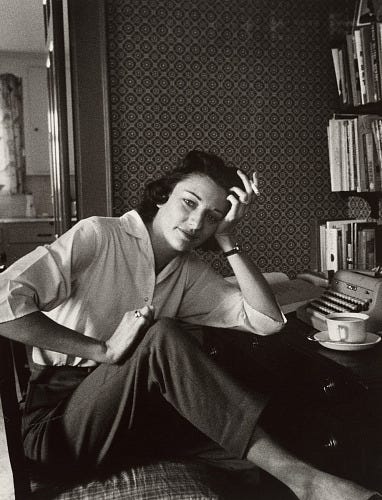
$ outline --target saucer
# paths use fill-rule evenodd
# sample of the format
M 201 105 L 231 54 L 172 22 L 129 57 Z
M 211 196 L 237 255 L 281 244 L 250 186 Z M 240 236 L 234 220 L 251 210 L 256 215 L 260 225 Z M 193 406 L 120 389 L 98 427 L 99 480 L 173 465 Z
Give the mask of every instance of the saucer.
M 356 351 L 368 349 L 372 347 L 381 341 L 381 337 L 376 334 L 368 332 L 366 335 L 366 340 L 362 343 L 356 343 L 338 342 L 329 340 L 328 333 L 327 331 L 322 331 L 313 335 L 313 338 L 319 342 L 323 346 L 330 349 L 344 351 Z

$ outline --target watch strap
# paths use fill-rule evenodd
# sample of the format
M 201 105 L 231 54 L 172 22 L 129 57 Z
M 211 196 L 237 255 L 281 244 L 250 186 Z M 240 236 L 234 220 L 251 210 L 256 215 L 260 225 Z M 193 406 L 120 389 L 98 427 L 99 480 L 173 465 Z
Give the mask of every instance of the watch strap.
M 237 242 L 234 247 L 231 250 L 224 252 L 223 253 L 224 256 L 227 257 L 241 252 L 241 248 L 239 244 Z

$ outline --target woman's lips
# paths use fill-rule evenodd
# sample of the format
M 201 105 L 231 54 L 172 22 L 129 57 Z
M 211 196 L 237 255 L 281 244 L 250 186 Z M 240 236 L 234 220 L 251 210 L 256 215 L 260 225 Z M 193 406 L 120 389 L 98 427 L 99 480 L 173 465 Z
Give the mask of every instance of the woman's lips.
M 194 234 L 188 232 L 180 228 L 178 228 L 178 229 L 183 237 L 189 241 L 193 241 L 197 239 L 197 236 Z

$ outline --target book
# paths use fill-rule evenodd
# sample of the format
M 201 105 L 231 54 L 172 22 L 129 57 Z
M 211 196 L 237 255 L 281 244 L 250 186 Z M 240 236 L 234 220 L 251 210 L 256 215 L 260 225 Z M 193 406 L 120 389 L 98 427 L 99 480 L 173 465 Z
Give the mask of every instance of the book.
M 339 48 L 335 47 L 331 49 L 333 63 L 336 79 L 338 93 L 342 101 L 343 101 L 343 96 L 342 91 L 343 85 L 341 81 L 340 59 Z
M 381 98 L 381 78 L 378 49 L 378 28 L 377 23 L 370 23 L 370 29 L 371 35 L 370 46 L 371 64 L 373 83 L 373 90 L 374 94 L 373 99 L 374 102 L 378 102 Z
M 366 269 L 373 269 L 376 265 L 376 242 L 375 235 L 376 237 L 375 228 L 367 228 L 362 231 L 365 233 L 365 243 L 366 265 Z
M 351 177 L 350 186 L 351 190 L 360 191 L 359 179 L 358 156 L 359 153 L 358 148 L 358 137 L 356 123 L 356 118 L 349 119 L 349 132 L 350 154 L 350 171 Z
M 372 47 L 372 41 L 371 24 L 367 24 L 359 28 L 360 34 L 361 43 L 364 74 L 365 88 L 366 99 L 364 103 L 370 103 L 376 101 L 375 96 L 376 95 L 375 88 L 375 84 L 373 72 Z
M 353 106 L 359 106 L 361 103 L 361 96 L 359 76 L 358 62 L 355 50 L 354 33 L 350 33 L 346 35 L 347 52 L 349 67 L 349 73 L 350 83 L 352 91 L 352 102 Z
M 342 170 L 341 165 L 342 135 L 341 126 L 339 120 L 333 118 L 329 121 L 328 130 L 328 138 L 329 160 L 330 171 L 331 189 L 333 191 L 342 191 Z
M 341 133 L 341 159 L 340 163 L 341 175 L 341 191 L 350 191 L 350 185 L 349 178 L 350 174 L 349 167 L 349 153 L 348 122 L 347 118 L 339 121 L 340 125 Z
M 360 28 L 354 30 L 354 42 L 358 66 L 358 70 L 360 83 L 361 104 L 367 104 L 366 85 L 366 81 L 364 61 L 363 48 L 361 38 L 361 33 Z
M 360 173 L 365 176 L 364 183 L 362 186 L 362 191 L 377 191 L 381 189 L 380 170 L 380 165 L 378 162 L 378 155 L 374 136 L 372 123 L 375 121 L 379 122 L 381 118 L 379 115 L 366 114 L 357 116 L 358 134 L 359 157 L 360 167 Z
M 377 22 L 375 26 L 376 26 L 376 31 L 377 51 L 378 69 L 379 71 L 379 87 L 380 97 L 382 100 L 382 22 Z
M 353 24 L 356 26 L 362 26 L 367 25 L 376 20 L 380 8 L 379 6 L 380 0 L 358 0 L 357 5 L 355 10 L 355 14 Z
M 327 245 L 326 240 L 326 224 L 324 223 L 320 225 L 320 265 L 319 270 L 321 271 L 325 271 L 327 270 L 326 261 L 326 249 Z
M 358 235 L 358 259 L 357 268 L 360 269 L 366 269 L 366 270 L 374 268 L 376 265 L 376 240 L 375 238 L 376 232 L 375 228 L 371 227 L 360 228 Z
M 326 270 L 331 270 L 335 272 L 339 269 L 339 263 L 338 240 L 338 228 L 326 228 L 326 253 L 325 251 L 326 257 Z
M 367 169 L 369 181 L 369 191 L 373 192 L 377 190 L 376 185 L 377 180 L 376 177 L 376 170 L 374 150 L 374 142 L 372 133 L 373 132 L 369 131 L 364 134 L 365 141 L 366 157 L 367 165 Z
M 376 186 L 376 190 L 382 190 L 382 172 L 381 174 L 382 166 L 382 119 L 378 119 L 373 121 L 371 125 L 374 139 L 374 143 L 376 147 L 375 152 L 376 156 L 375 160 L 376 164 L 376 173 L 377 179 Z
M 372 221 L 357 222 L 354 229 L 355 229 L 354 236 L 356 248 L 355 267 L 357 269 L 370 269 L 376 266 L 377 262 L 377 250 L 380 246 L 382 242 L 377 242 L 377 235 L 380 237 L 382 225 L 378 224 L 377 220 Z
M 337 221 L 326 221 L 326 229 L 337 229 L 337 249 L 338 269 L 353 269 L 353 256 L 351 232 L 352 231 L 351 222 L 347 220 L 341 220 Z

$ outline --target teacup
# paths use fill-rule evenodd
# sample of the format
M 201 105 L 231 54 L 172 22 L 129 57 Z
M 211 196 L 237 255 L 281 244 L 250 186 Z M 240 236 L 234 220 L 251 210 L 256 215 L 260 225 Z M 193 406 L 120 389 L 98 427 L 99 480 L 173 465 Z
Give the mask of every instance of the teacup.
M 343 312 L 341 313 L 332 313 L 326 316 L 326 320 L 329 339 L 336 342 L 357 343 L 365 342 L 367 333 L 366 328 L 369 316 L 364 313 L 359 313 Z

